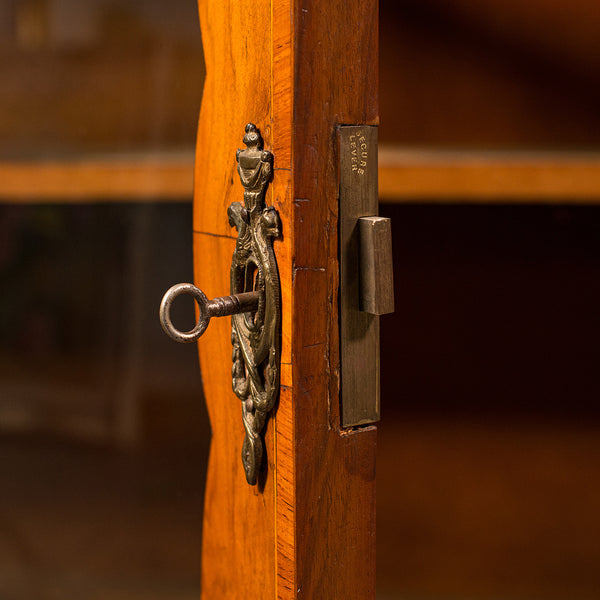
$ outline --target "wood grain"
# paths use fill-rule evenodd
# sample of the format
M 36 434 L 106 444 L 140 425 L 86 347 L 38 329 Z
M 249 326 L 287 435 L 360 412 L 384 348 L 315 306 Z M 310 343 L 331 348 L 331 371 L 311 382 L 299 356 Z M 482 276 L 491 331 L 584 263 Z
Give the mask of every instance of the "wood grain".
M 236 150 L 242 146 L 245 125 L 249 122 L 256 124 L 265 139 L 266 147 L 271 147 L 271 137 L 269 125 L 271 88 L 271 7 L 269 1 L 231 0 L 220 2 L 198 1 L 207 75 L 204 90 L 197 136 L 197 155 L 195 171 L 195 186 L 194 230 L 223 235 L 232 235 L 227 216 L 227 208 L 232 202 L 241 200 L 243 191 L 237 173 Z
M 229 294 L 229 273 L 236 232 L 228 223 L 227 208 L 233 201 L 242 201 L 243 191 L 236 170 L 236 149 L 241 147 L 245 124 L 252 121 L 260 128 L 269 148 L 271 143 L 268 125 L 271 90 L 271 4 L 265 1 L 229 0 L 221 1 L 199 0 L 199 10 L 207 73 L 198 130 L 195 176 L 194 221 L 195 283 L 210 296 Z M 258 486 L 249 486 L 246 482 L 241 460 L 241 450 L 244 437 L 240 402 L 231 389 L 231 318 L 213 319 L 198 346 L 203 384 L 212 430 L 212 439 L 206 486 L 203 533 L 202 572 L 202 598 L 209 600 L 228 600 L 232 598 L 275 598 L 276 568 L 274 449 L 274 425 L 271 420 L 266 428 L 265 453 L 269 462 L 265 480 Z
M 203 525 L 202 562 L 202 598 L 234 598 L 239 596 L 241 590 L 245 590 L 249 597 L 274 597 L 275 553 L 275 539 L 274 440 L 272 423 L 268 424 L 265 439 L 265 454 L 269 462 L 267 471 L 268 475 L 262 486 L 249 486 L 246 482 L 241 459 L 241 450 L 244 437 L 240 402 L 231 389 L 231 321 L 229 317 L 212 320 L 207 331 L 198 344 L 203 384 L 211 426 L 212 437 L 207 474 Z M 234 239 L 195 233 L 194 238 L 196 273 L 196 282 L 210 298 L 227 292 L 229 288 L 229 266 L 235 243 Z
M 233 238 L 225 213 L 229 204 L 243 197 L 234 162 L 246 122 L 252 121 L 261 129 L 266 147 L 274 153 L 274 178 L 266 199 L 280 211 L 283 235 L 275 244 L 282 290 L 282 384 L 279 404 L 267 428 L 266 447 L 268 462 L 264 487 L 252 488 L 245 483 L 239 454 L 243 437 L 239 403 L 230 390 L 230 339 L 228 318 L 211 326 L 199 344 L 201 368 L 213 434 L 206 493 L 203 552 L 203 598 L 354 599 L 374 598 L 375 484 L 375 428 L 342 431 L 339 416 L 339 362 L 337 310 L 338 262 L 337 257 L 337 225 L 338 181 L 336 125 L 343 123 L 377 124 L 377 2 L 336 1 L 326 5 L 312 1 L 211 2 L 199 0 L 207 74 L 198 132 L 194 213 L 196 282 L 208 295 L 227 293 Z
M 297 574 L 298 599 L 366 599 L 375 597 L 375 463 L 376 429 L 368 428 L 343 433 L 340 428 L 339 401 L 339 368 L 337 223 L 339 181 L 336 124 L 378 124 L 377 100 L 378 28 L 377 1 L 333 0 L 325 5 L 315 0 L 303 0 L 296 3 L 295 28 L 294 163 L 294 311 L 293 368 L 295 423 Z

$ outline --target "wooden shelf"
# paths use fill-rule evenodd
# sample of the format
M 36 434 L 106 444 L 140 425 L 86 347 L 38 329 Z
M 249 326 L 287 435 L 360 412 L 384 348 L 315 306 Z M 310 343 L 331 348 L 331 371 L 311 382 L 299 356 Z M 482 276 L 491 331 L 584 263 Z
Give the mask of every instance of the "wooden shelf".
M 194 153 L 188 152 L 120 155 L 101 157 L 93 157 L 71 160 L 0 162 L 0 201 L 21 203 L 26 202 L 34 203 L 55 202 L 68 203 L 98 201 L 107 202 L 130 202 L 156 200 L 165 201 L 192 201 Z
M 440 151 L 381 146 L 379 154 L 379 195 L 381 203 L 492 203 L 589 204 L 600 203 L 600 152 L 514 152 L 486 151 L 480 152 Z M 60 202 L 64 203 L 93 202 L 192 201 L 194 156 L 191 152 L 146 153 L 93 157 L 70 160 L 0 162 L 0 202 L 30 203 Z
M 379 153 L 379 191 L 380 203 L 497 203 L 584 204 L 600 202 L 600 152 L 552 152 L 490 151 L 474 152 L 419 150 L 414 149 L 382 146 Z

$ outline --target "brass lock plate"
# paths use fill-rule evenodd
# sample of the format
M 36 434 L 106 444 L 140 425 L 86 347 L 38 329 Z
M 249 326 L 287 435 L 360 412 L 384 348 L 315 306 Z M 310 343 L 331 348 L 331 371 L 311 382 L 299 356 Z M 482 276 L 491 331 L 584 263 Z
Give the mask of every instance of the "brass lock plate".
M 339 126 L 340 178 L 339 225 L 340 283 L 339 295 L 341 380 L 341 427 L 354 427 L 376 422 L 380 417 L 380 334 L 379 315 L 394 311 L 391 248 L 391 228 L 389 219 L 378 217 L 378 185 L 377 126 Z

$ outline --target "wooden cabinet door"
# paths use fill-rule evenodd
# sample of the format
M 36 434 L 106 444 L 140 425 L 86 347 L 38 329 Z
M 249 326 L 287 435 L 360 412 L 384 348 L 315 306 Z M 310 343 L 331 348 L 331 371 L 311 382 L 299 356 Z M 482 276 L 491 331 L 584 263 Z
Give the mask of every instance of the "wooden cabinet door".
M 244 193 L 237 173 L 236 155 L 248 121 L 256 124 L 274 157 L 273 174 L 266 201 L 278 210 L 283 233 L 275 242 L 282 297 L 282 332 L 281 385 L 278 403 L 265 428 L 264 480 L 256 486 L 247 484 L 240 456 L 244 433 L 240 404 L 231 387 L 231 318 L 214 319 L 199 343 L 200 365 L 212 431 L 204 513 L 202 569 L 202 597 L 207 600 L 234 599 L 370 599 L 375 595 L 375 426 L 344 430 L 340 425 L 338 303 L 338 124 L 377 125 L 378 0 L 198 0 L 207 74 L 199 121 L 195 175 L 194 222 L 195 284 L 210 297 L 228 294 L 231 260 L 237 233 L 228 223 L 227 208 L 233 201 L 241 201 Z

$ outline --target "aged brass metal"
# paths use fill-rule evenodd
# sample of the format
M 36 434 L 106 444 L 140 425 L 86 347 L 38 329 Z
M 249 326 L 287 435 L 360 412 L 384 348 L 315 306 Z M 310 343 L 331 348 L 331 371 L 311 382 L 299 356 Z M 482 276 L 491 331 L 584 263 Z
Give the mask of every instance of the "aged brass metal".
M 391 220 L 387 218 L 375 216 L 358 218 L 360 245 L 360 310 L 376 315 L 381 315 L 394 312 L 393 266 L 392 255 L 392 243 Z
M 263 140 L 255 125 L 248 123 L 243 141 L 247 148 L 237 152 L 238 171 L 244 190 L 244 206 L 238 202 L 231 204 L 228 210 L 230 224 L 236 226 L 238 235 L 231 268 L 231 293 L 250 292 L 257 289 L 263 292 L 255 314 L 238 314 L 232 316 L 232 333 L 233 355 L 232 380 L 234 392 L 242 402 L 242 416 L 246 433 L 242 450 L 242 457 L 247 481 L 251 485 L 256 484 L 262 462 L 263 450 L 262 432 L 267 418 L 276 403 L 279 393 L 281 342 L 281 306 L 279 278 L 272 241 L 281 234 L 281 223 L 275 207 L 265 205 L 266 190 L 272 175 L 273 154 L 263 149 Z
M 343 427 L 354 427 L 376 422 L 380 417 L 379 336 L 379 314 L 393 311 L 393 291 L 391 261 L 391 231 L 389 221 L 378 218 L 377 171 L 377 126 L 339 126 L 340 176 L 339 231 L 340 285 L 339 295 L 341 379 L 341 421 Z
M 237 228 L 238 235 L 231 265 L 230 278 L 231 295 L 208 300 L 203 292 L 191 284 L 177 284 L 166 293 L 160 306 L 160 321 L 169 337 L 181 342 L 194 342 L 204 333 L 211 317 L 232 315 L 232 388 L 241 401 L 243 423 L 246 433 L 242 449 L 242 459 L 247 483 L 256 485 L 262 462 L 264 444 L 262 434 L 268 415 L 275 405 L 279 394 L 281 344 L 281 300 L 279 279 L 272 241 L 280 235 L 281 227 L 279 216 L 274 207 L 265 205 L 265 194 L 272 175 L 273 154 L 263 149 L 262 137 L 254 124 L 247 124 L 243 141 L 247 148 L 237 151 L 238 172 L 244 189 L 244 204 L 235 201 L 228 208 L 229 224 Z M 194 329 L 186 333 L 178 331 L 171 322 L 170 307 L 175 297 L 182 293 L 192 294 L 200 307 L 198 323 Z

